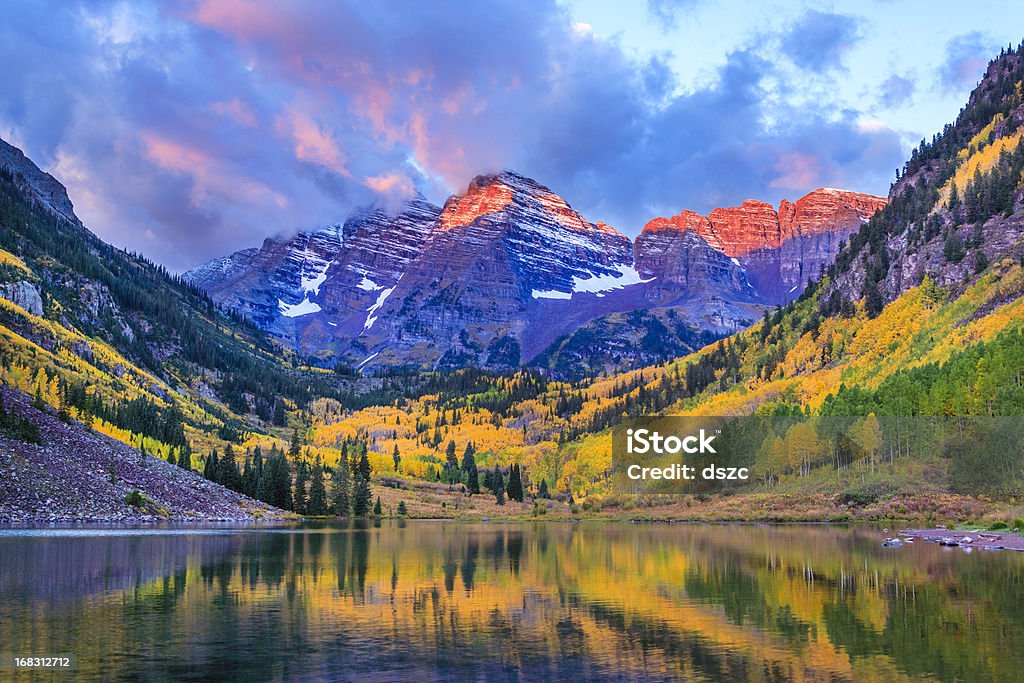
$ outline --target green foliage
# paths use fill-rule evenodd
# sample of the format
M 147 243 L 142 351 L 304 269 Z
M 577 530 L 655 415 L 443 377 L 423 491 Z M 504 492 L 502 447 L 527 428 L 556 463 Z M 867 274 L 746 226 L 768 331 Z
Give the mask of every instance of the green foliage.
M 404 500 L 400 500 L 398 504 L 397 509 L 397 514 L 401 516 L 406 516 L 408 513 L 406 504 Z
M 352 508 L 352 484 L 346 445 L 342 450 L 339 462 L 332 473 L 331 506 L 333 513 L 338 516 L 344 517 L 350 515 Z
M 312 469 L 307 513 L 311 515 L 318 516 L 327 514 L 328 510 L 325 490 L 323 465 L 318 455 Z
M 136 489 L 134 489 L 127 494 L 126 495 L 124 501 L 127 504 L 140 509 L 144 509 L 148 503 L 146 496 Z

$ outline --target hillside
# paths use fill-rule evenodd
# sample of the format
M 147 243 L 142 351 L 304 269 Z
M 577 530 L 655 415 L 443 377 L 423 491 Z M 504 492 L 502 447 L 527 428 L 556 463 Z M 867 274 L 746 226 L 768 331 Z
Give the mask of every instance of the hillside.
M 43 410 L 31 407 L 23 394 L 0 387 L 3 410 L 0 422 L 7 424 L 32 424 L 29 434 L 0 427 L 0 523 L 25 523 L 56 521 L 99 522 L 252 520 L 282 518 L 284 513 L 206 480 L 197 474 L 135 449 L 104 435 L 86 429 L 76 422 L 65 422 Z

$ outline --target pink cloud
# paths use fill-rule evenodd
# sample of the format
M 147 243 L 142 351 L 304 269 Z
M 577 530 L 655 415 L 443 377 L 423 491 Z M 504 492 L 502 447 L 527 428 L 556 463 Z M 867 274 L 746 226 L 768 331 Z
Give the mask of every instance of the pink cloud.
M 257 128 L 258 125 L 255 112 L 244 102 L 237 97 L 226 101 L 217 102 L 211 105 L 211 109 L 218 114 L 226 117 L 248 128 Z
M 412 196 L 415 191 L 415 188 L 411 180 L 406 176 L 397 172 L 391 172 L 382 175 L 366 178 L 365 184 L 371 189 L 376 192 L 393 198 L 404 199 Z
M 781 154 L 775 166 L 775 170 L 781 174 L 769 181 L 769 187 L 781 190 L 793 190 L 802 191 L 813 185 L 820 184 L 822 173 L 819 159 L 811 155 L 799 152 L 787 152 Z
M 331 134 L 305 114 L 293 111 L 289 115 L 277 117 L 278 129 L 291 135 L 294 143 L 294 154 L 298 160 L 319 164 L 346 177 L 352 176 L 346 165 L 346 157 Z

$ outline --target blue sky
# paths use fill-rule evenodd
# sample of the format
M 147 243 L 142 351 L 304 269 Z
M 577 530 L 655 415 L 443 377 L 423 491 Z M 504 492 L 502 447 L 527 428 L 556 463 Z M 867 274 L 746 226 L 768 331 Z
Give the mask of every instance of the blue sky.
M 1024 38 L 1024 4 L 870 1 L 848 3 L 565 0 L 472 2 L 342 1 L 252 2 L 248 0 L 41 2 L 7 1 L 0 34 L 0 136 L 18 146 L 67 185 L 80 216 L 100 236 L 179 270 L 279 234 L 341 221 L 354 206 L 377 201 L 394 207 L 417 189 L 437 202 L 464 188 L 473 175 L 510 168 L 531 176 L 561 194 L 593 221 L 602 220 L 633 236 L 653 216 L 732 205 L 750 197 L 778 203 L 824 185 L 882 194 L 912 146 L 954 118 L 992 56 Z

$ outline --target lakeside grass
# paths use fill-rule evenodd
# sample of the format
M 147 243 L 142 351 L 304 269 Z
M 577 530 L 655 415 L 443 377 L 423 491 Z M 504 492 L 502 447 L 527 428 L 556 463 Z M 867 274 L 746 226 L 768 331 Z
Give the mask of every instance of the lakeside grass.
M 937 491 L 914 493 L 903 492 L 851 501 L 840 494 L 798 492 L 695 496 L 691 495 L 620 495 L 592 496 L 583 501 L 571 503 L 554 499 L 527 499 L 523 503 L 507 500 L 500 506 L 490 492 L 470 495 L 462 491 L 462 487 L 410 479 L 401 483 L 405 488 L 374 486 L 374 500 L 380 497 L 383 517 L 398 518 L 398 502 L 405 502 L 408 519 L 497 520 L 570 520 L 805 523 L 893 522 L 988 529 L 1001 523 L 1009 529 L 1024 525 L 1024 505 L 1016 500 L 1002 501 Z

